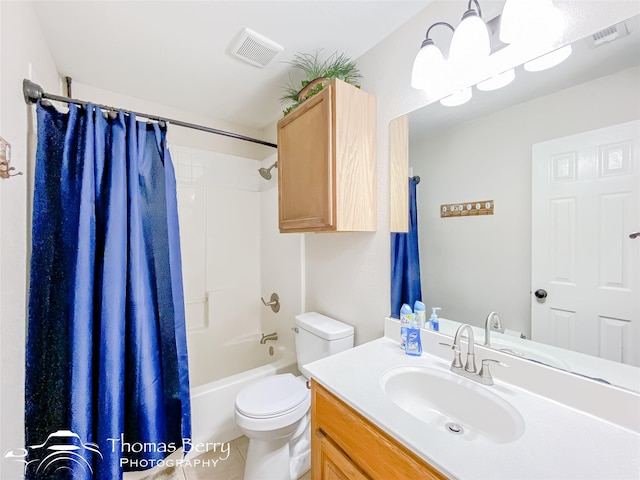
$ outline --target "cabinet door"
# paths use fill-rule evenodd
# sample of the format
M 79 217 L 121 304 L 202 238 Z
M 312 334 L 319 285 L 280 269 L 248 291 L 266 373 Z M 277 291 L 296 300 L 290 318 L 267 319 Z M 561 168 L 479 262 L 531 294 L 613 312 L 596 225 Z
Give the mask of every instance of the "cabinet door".
M 359 470 L 359 468 L 327 437 L 319 432 L 316 432 L 317 449 L 316 458 L 313 459 L 312 466 L 312 480 L 368 480 L 369 478 Z
M 335 228 L 335 195 L 333 186 L 334 180 L 332 125 L 331 87 L 329 86 L 306 102 L 284 118 L 278 124 L 278 143 L 279 223 L 281 232 L 290 231 L 314 231 L 331 230 Z

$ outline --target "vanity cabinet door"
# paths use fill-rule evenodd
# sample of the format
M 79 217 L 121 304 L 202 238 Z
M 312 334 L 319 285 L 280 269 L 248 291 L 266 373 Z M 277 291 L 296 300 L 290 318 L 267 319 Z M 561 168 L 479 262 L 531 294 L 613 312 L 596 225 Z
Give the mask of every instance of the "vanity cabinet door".
M 316 382 L 312 381 L 311 437 L 312 463 L 312 480 L 323 480 L 329 478 L 368 478 L 376 480 L 403 479 L 442 480 L 447 478 L 411 451 L 329 392 Z
M 363 474 L 360 470 L 344 453 L 328 438 L 320 432 L 316 432 L 317 452 L 312 461 L 312 478 L 315 480 L 367 480 L 370 478 Z
M 376 158 L 375 154 L 376 110 L 375 97 L 342 81 L 332 80 L 321 92 L 312 97 L 279 121 L 277 126 L 278 150 L 279 224 L 280 232 L 376 231 Z

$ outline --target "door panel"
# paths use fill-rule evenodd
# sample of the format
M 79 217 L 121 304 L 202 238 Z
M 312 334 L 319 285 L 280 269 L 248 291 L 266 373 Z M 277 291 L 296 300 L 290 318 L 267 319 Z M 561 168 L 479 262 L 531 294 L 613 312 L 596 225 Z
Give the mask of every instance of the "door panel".
M 532 222 L 532 291 L 543 289 L 548 292 L 547 298 L 537 299 L 532 296 L 532 339 L 538 341 L 617 361 L 640 366 L 640 327 L 640 241 L 631 239 L 629 235 L 640 228 L 640 182 L 638 152 L 640 132 L 640 122 L 635 121 L 533 145 Z

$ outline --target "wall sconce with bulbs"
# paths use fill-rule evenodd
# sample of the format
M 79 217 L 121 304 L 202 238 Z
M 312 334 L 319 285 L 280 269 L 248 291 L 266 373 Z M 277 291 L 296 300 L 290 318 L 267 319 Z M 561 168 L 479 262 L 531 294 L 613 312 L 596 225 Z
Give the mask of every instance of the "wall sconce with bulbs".
M 469 70 L 487 67 L 492 45 L 487 24 L 483 19 L 479 0 L 470 0 L 457 28 L 445 22 L 437 22 L 430 26 L 414 61 L 411 80 L 412 87 L 421 90 L 436 91 L 444 86 L 456 85 L 456 80 Z M 507 0 L 502 13 L 499 19 L 499 41 L 511 48 L 534 51 L 544 45 L 555 40 L 561 31 L 563 25 L 561 13 L 553 4 L 552 0 Z M 571 46 L 566 46 L 525 63 L 525 71 L 539 71 L 557 65 L 571 54 Z M 512 82 L 515 77 L 515 72 L 513 68 L 504 71 L 491 72 L 486 79 L 475 85 L 479 90 L 486 91 L 502 88 Z M 450 45 L 449 56 L 446 61 L 430 36 L 431 30 L 438 25 L 449 28 L 453 33 Z M 471 86 L 458 83 L 457 92 L 441 100 L 442 104 L 446 106 L 462 105 L 472 98 L 472 90 Z

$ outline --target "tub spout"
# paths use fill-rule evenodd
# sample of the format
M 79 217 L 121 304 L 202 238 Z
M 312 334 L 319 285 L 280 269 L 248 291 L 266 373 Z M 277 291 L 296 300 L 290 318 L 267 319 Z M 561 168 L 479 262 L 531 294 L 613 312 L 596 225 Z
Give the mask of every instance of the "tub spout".
M 266 344 L 267 341 L 274 341 L 278 340 L 278 336 L 277 332 L 274 332 L 269 334 L 264 334 L 263 332 L 260 342 L 260 344 Z

